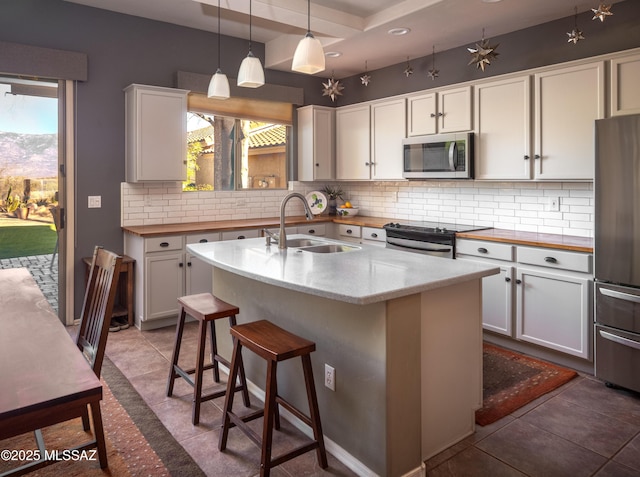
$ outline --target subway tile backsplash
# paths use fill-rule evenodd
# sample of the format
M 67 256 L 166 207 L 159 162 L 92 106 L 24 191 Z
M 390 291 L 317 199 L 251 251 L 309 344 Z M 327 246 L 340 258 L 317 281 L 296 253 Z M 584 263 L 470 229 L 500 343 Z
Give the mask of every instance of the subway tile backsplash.
M 553 182 L 412 181 L 392 182 L 338 182 L 345 192 L 345 198 L 360 208 L 360 215 L 419 221 L 426 220 L 468 224 L 514 230 L 592 237 L 594 216 L 593 183 Z M 126 226 L 274 217 L 278 217 L 280 202 L 287 193 L 294 191 L 305 193 L 323 188 L 324 184 L 291 182 L 288 190 L 256 190 L 232 192 L 181 192 L 181 183 L 123 183 L 121 189 L 122 210 L 121 225 Z M 303 209 L 299 201 L 290 201 L 287 206 L 287 215 L 303 215 Z M 550 199 L 559 199 L 559 211 L 551 210 Z

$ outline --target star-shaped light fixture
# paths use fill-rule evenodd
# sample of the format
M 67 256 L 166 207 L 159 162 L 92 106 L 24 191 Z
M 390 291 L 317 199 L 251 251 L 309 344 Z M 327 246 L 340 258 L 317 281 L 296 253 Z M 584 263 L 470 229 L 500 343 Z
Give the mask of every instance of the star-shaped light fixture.
M 571 32 L 567 32 L 568 37 L 569 35 L 568 41 L 569 43 L 573 43 L 574 45 L 578 43 L 578 41 L 584 40 L 585 38 L 582 31 L 578 28 L 577 22 L 577 18 L 578 14 L 577 11 L 577 7 L 575 7 L 574 24 L 574 28 Z
M 474 64 L 484 72 L 487 65 L 490 65 L 492 60 L 496 59 L 499 54 L 495 51 L 500 44 L 492 45 L 484 37 L 484 28 L 480 43 L 476 43 L 475 48 L 467 48 L 467 49 L 471 55 L 471 59 L 468 64 L 469 65 Z
M 591 9 L 594 14 L 592 20 L 594 20 L 598 19 L 602 22 L 604 22 L 605 18 L 614 14 L 610 12 L 611 6 L 611 5 L 600 4 L 597 9 Z
M 365 72 L 360 78 L 361 82 L 364 86 L 368 86 L 369 83 L 371 79 L 371 77 L 367 72 L 367 62 L 365 59 Z
M 322 83 L 324 88 L 323 89 L 323 96 L 329 96 L 334 103 L 338 96 L 342 96 L 342 91 L 344 87 L 339 81 L 334 79 L 333 75 L 332 73 L 332 78 L 328 79 L 326 83 Z
M 429 78 L 434 81 L 439 75 L 439 70 L 435 69 L 435 46 L 433 46 L 432 51 L 432 69 L 428 70 L 427 74 Z
M 413 74 L 413 69 L 409 61 L 409 59 L 407 56 L 407 65 L 404 71 L 404 73 L 407 78 L 411 75 Z

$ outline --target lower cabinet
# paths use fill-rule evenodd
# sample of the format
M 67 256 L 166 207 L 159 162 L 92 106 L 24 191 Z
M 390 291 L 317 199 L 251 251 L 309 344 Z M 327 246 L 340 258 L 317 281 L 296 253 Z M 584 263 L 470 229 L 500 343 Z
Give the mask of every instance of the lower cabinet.
M 464 239 L 456 241 L 457 249 L 457 259 L 481 261 L 499 266 L 501 270 L 500 274 L 483 279 L 483 329 L 522 341 L 531 343 L 585 359 L 591 359 L 592 290 L 593 286 L 591 254 L 535 247 L 527 247 Z

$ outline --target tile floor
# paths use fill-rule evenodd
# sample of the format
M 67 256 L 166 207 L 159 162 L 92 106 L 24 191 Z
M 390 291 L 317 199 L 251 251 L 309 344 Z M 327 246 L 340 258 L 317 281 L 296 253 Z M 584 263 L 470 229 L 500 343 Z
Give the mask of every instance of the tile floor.
M 478 428 L 475 434 L 427 461 L 427 475 L 440 477 L 507 476 L 573 477 L 583 476 L 616 477 L 640 476 L 640 396 L 624 391 L 609 389 L 592 377 L 581 375 L 559 389 L 542 397 L 492 425 Z M 109 334 L 106 354 L 129 380 L 160 419 L 209 477 L 252 476 L 259 474 L 259 449 L 239 431 L 230 433 L 227 453 L 217 451 L 218 434 L 223 398 L 203 403 L 199 427 L 191 424 L 191 387 L 177 379 L 173 398 L 166 398 L 165 389 L 174 338 L 174 327 L 142 332 L 134 328 Z M 349 476 L 355 474 L 330 455 L 329 468 L 323 471 L 317 465 L 314 453 L 308 453 L 280 466 L 273 471 L 273 476 L 328 475 Z M 195 357 L 197 327 L 192 323 L 187 325 L 181 353 L 181 364 L 189 367 Z M 284 432 L 274 433 L 275 452 L 297 439 L 304 438 L 298 430 L 283 423 Z M 210 372 L 205 372 L 210 386 L 214 385 Z M 256 421 L 257 431 L 261 421 Z

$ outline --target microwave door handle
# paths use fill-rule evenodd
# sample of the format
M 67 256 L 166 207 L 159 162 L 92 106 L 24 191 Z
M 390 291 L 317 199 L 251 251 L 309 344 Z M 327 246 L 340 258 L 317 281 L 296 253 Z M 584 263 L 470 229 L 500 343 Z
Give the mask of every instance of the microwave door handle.
M 450 144 L 449 149 L 449 166 L 451 171 L 455 171 L 456 166 L 455 161 L 457 157 L 457 152 L 456 141 L 452 141 Z

